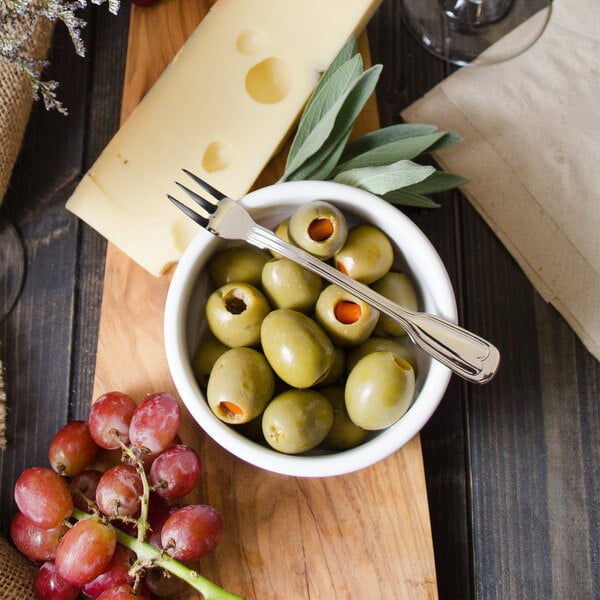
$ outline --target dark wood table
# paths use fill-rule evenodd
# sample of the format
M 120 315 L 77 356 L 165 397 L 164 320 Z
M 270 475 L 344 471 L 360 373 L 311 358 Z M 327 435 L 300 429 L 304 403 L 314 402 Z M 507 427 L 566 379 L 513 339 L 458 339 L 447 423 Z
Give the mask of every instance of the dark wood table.
M 585 349 L 559 314 L 542 300 L 497 238 L 459 192 L 440 195 L 441 209 L 405 211 L 425 231 L 444 260 L 456 290 L 462 324 L 497 343 L 503 355 L 502 369 L 492 383 L 480 388 L 453 378 L 441 406 L 423 431 L 422 436 L 440 599 L 496 598 L 600 599 L 600 365 Z M 48 444 L 55 431 L 70 419 L 86 417 L 91 399 L 106 242 L 64 209 L 64 204 L 77 182 L 118 128 L 128 29 L 128 6 L 125 2 L 118 16 L 109 15 L 105 7 L 88 9 L 85 36 L 88 51 L 86 59 L 76 57 L 63 27 L 56 30 L 48 76 L 60 80 L 59 94 L 71 112 L 67 119 L 36 104 L 1 214 L 2 223 L 13 223 L 22 241 L 24 278 L 18 301 L 0 327 L 8 396 L 8 448 L 0 453 L 0 509 L 2 533 L 7 534 L 14 508 L 11 489 L 18 474 L 30 465 L 45 463 Z M 373 61 L 385 65 L 377 91 L 382 125 L 399 122 L 399 112 L 449 74 L 453 68 L 425 52 L 405 31 L 395 1 L 386 0 L 368 27 Z M 9 283 L 21 270 L 17 254 L 1 267 Z

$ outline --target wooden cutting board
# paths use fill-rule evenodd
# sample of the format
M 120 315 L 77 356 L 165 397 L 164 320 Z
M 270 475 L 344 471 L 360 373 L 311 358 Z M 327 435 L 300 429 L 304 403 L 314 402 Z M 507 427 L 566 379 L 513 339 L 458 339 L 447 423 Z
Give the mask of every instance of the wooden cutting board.
M 436 578 L 420 441 L 418 436 L 392 456 L 373 467 L 337 478 L 307 479 L 282 476 L 263 471 L 237 459 L 211 441 L 185 411 L 180 438 L 198 451 L 203 461 L 203 481 L 190 501 L 210 503 L 222 514 L 225 525 L 224 539 L 213 555 L 202 560 L 201 571 L 208 578 L 249 600 L 286 599 L 290 600 L 342 598 L 356 600 L 437 598 Z M 107 254 L 94 391 L 94 397 L 115 388 L 126 392 L 139 401 L 147 392 L 168 391 L 176 394 L 164 352 L 162 328 L 163 310 L 170 277 L 154 278 L 109 243 Z M 161 0 L 152 8 L 132 8 L 127 64 L 122 107 L 122 121 L 129 115 L 215 0 Z M 286 151 L 285 147 L 262 174 L 256 185 L 272 184 L 279 176 Z M 365 110 L 357 127 L 364 131 L 379 127 L 376 105 L 374 100 Z M 361 51 L 369 61 L 366 36 L 361 37 Z

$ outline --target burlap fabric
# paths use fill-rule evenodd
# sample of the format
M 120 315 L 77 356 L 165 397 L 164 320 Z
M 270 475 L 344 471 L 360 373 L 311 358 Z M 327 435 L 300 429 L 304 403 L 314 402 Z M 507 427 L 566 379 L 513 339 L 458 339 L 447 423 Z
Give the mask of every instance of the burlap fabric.
M 35 596 L 33 584 L 36 567 L 21 554 L 5 539 L 0 536 L 0 597 L 3 600 L 24 600 L 35 599 Z
M 30 114 L 33 100 L 29 83 L 24 75 L 18 70 L 16 66 L 0 60 L 0 203 L 4 198 L 15 162 L 19 152 L 25 130 Z M 38 19 L 33 33 L 29 38 L 27 44 L 30 56 L 37 58 L 44 58 L 49 47 L 53 25 L 46 19 Z M 15 25 L 15 36 L 21 33 L 18 29 L 21 25 Z
M 0 358 L 0 451 L 6 447 L 6 396 L 4 380 L 4 368 L 2 362 Z M 1 355 L 2 347 L 0 343 L 0 357 Z

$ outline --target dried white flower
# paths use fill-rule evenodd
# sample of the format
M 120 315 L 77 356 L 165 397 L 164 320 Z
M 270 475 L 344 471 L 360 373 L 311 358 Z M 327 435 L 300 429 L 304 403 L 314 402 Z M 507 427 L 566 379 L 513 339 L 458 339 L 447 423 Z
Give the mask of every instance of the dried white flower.
M 13 64 L 26 76 L 31 86 L 32 94 L 35 100 L 42 98 L 47 109 L 55 109 L 66 115 L 67 111 L 57 98 L 56 93 L 57 81 L 43 81 L 42 76 L 44 69 L 48 66 L 48 62 L 28 55 L 27 43 L 33 33 L 37 19 L 42 18 L 54 22 L 62 22 L 67 28 L 76 53 L 80 56 L 85 56 L 85 46 L 81 37 L 82 30 L 86 25 L 85 20 L 77 16 L 76 12 L 87 8 L 88 0 L 0 0 L 0 60 Z M 119 8 L 119 0 L 91 0 L 92 4 L 99 5 L 107 3 L 109 12 L 117 15 Z

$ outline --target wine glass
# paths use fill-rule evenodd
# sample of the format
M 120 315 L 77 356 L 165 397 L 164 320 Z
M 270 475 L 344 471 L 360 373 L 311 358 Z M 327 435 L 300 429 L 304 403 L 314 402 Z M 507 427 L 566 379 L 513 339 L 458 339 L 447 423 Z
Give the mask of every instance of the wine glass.
M 399 0 L 403 18 L 409 29 L 426 49 L 435 55 L 447 61 L 460 66 L 477 66 L 494 64 L 505 61 L 524 52 L 540 37 L 549 20 L 551 12 L 551 0 Z M 499 41 L 506 35 L 506 40 Z
M 0 207 L 0 324 L 5 319 L 17 300 L 23 284 L 25 266 L 24 251 L 21 239 L 4 210 Z

